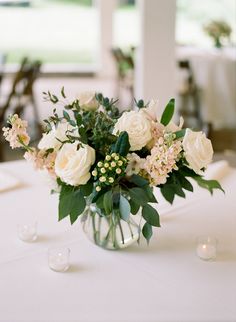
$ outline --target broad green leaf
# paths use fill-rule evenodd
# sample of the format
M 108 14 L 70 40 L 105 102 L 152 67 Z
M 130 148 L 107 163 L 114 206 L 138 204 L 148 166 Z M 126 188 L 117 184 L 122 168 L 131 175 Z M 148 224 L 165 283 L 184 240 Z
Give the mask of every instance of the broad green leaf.
M 161 122 L 164 126 L 168 125 L 172 118 L 174 113 L 175 105 L 175 99 L 171 99 L 165 108 L 164 112 L 163 113 L 161 118 Z
M 135 174 L 133 174 L 130 179 L 130 181 L 140 187 L 142 187 L 147 185 L 150 183 L 147 180 L 140 176 Z
M 193 192 L 193 187 L 191 183 L 184 177 L 182 175 L 178 177 L 179 179 L 179 181 L 183 189 Z
M 125 132 L 121 132 L 115 144 L 112 149 L 112 152 L 115 152 L 121 155 L 122 156 L 126 156 L 129 151 L 130 147 L 129 139 L 128 134 L 128 133 L 124 131 Z
M 210 193 L 213 194 L 213 190 L 215 189 L 219 189 L 224 192 L 225 192 L 218 181 L 214 180 L 206 180 L 201 177 L 202 176 L 198 176 L 193 178 L 195 179 L 193 180 L 196 180 L 199 186 L 208 190 L 209 190 Z
M 104 209 L 103 198 L 104 198 L 104 194 L 103 194 L 97 199 L 96 203 L 97 207 L 101 209 Z
M 81 190 L 74 190 L 74 188 L 70 186 L 62 186 L 62 187 L 59 200 L 59 220 L 61 220 L 67 216 L 70 215 L 71 224 L 73 224 L 81 213 L 84 211 L 86 204 L 84 197 L 80 191 Z
M 73 187 L 69 186 L 62 185 L 60 194 L 59 199 L 59 221 L 63 219 L 64 218 L 69 215 L 71 207 L 70 202 L 71 204 L 71 196 L 73 192 Z
M 153 226 L 160 227 L 160 223 L 159 216 L 158 212 L 152 206 L 148 204 L 146 204 L 142 209 L 142 216 L 146 221 L 148 223 Z
M 142 188 L 134 187 L 136 188 L 129 189 L 129 193 L 132 200 L 136 203 L 142 206 L 146 205 L 148 201 L 148 198 L 146 193 Z
M 148 223 L 146 222 L 143 227 L 142 229 L 142 233 L 144 237 L 147 241 L 148 245 L 149 243 L 149 242 L 153 234 L 152 230 L 152 226 Z
M 82 185 L 80 186 L 80 190 L 84 196 L 88 196 L 92 193 L 93 189 L 93 183 L 91 182 L 86 183 L 88 184 Z
M 113 206 L 113 204 L 112 191 L 111 190 L 107 191 L 104 195 L 103 200 L 103 204 L 106 214 L 108 215 L 112 212 Z
M 163 196 L 168 202 L 172 204 L 174 200 L 175 194 L 174 190 L 168 186 L 164 186 L 166 185 L 162 186 L 161 187 L 160 189 Z
M 140 205 L 136 203 L 131 199 L 129 201 L 131 209 L 131 213 L 134 215 L 136 215 L 140 208 Z
M 120 201 L 119 206 L 121 218 L 126 221 L 128 221 L 130 214 L 131 209 L 130 205 L 128 201 L 125 197 L 121 195 L 120 197 Z
M 76 221 L 79 215 L 82 214 L 86 206 L 86 202 L 82 193 L 78 190 L 74 192 L 73 195 L 71 203 L 70 220 L 72 225 L 75 221 Z
M 154 203 L 158 203 L 154 194 L 153 193 L 153 188 L 152 188 L 149 186 L 144 186 L 143 189 L 144 189 L 146 193 L 148 198 L 148 202 Z

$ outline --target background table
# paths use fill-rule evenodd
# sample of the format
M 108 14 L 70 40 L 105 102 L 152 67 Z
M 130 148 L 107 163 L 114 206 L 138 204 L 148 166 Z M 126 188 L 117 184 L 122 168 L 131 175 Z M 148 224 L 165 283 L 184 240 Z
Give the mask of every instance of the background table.
M 202 116 L 204 121 L 212 123 L 215 128 L 236 128 L 236 52 L 236 48 L 210 49 L 205 49 L 189 47 L 177 47 L 177 56 L 178 60 L 188 59 L 192 66 L 196 83 L 200 91 L 201 107 Z
M 225 195 L 218 190 L 211 199 L 209 192 L 197 189 L 194 194 L 188 194 L 187 200 L 177 199 L 173 207 L 168 206 L 157 193 L 160 202 L 158 206 L 161 217 L 162 228 L 156 230 L 149 247 L 144 244 L 134 245 L 124 251 L 106 251 L 90 243 L 80 228 L 79 222 L 71 227 L 68 220 L 57 223 L 57 195 L 50 196 L 42 178 L 23 161 L 0 164 L 0 170 L 12 173 L 25 183 L 21 188 L 0 194 L 0 322 L 79 322 L 111 322 L 116 321 L 149 322 L 153 321 L 169 322 L 173 321 L 189 322 L 193 321 L 204 322 L 214 321 L 221 322 L 236 322 L 236 213 L 235 208 L 236 170 L 229 169 L 221 181 L 226 191 Z M 47 250 L 49 246 L 65 245 L 71 249 L 71 269 L 65 273 L 55 273 L 47 267 Z M 195 238 L 200 235 L 209 235 L 219 239 L 219 253 L 215 261 L 207 262 L 200 260 L 195 253 Z M 24 243 L 17 238 L 16 224 L 24 220 L 30 221 L 36 218 L 38 222 L 39 239 L 34 243 Z

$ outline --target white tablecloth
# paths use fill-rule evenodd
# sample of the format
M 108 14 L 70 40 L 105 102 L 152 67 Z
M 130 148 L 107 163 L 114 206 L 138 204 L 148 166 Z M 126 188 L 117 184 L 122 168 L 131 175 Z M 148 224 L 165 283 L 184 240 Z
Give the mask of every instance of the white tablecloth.
M 212 198 L 207 191 L 196 189 L 195 194 L 188 194 L 187 200 L 178 199 L 173 207 L 168 206 L 159 196 L 162 228 L 156 229 L 149 248 L 144 243 L 140 246 L 136 245 L 121 251 L 107 251 L 97 247 L 87 240 L 78 223 L 71 227 L 68 220 L 57 223 L 57 195 L 50 196 L 41 178 L 24 162 L 13 162 L 0 165 L 0 171 L 8 171 L 23 181 L 24 185 L 20 188 L 0 194 L 0 322 L 79 322 L 106 322 L 121 321 L 144 322 L 154 321 L 169 322 L 173 321 L 184 322 L 208 322 L 212 321 L 229 322 L 236 322 L 236 212 L 235 202 L 236 180 L 236 170 L 229 169 L 220 180 L 227 194 L 217 191 Z M 71 250 L 71 269 L 65 273 L 55 273 L 47 267 L 47 247 L 66 244 Z M 195 238 L 200 235 L 210 235 L 219 239 L 219 252 L 216 260 L 211 262 L 202 261 L 195 254 Z M 38 222 L 39 238 L 35 243 L 24 243 L 17 238 L 16 225 L 24 220 L 32 221 L 36 218 Z
M 236 48 L 228 49 L 213 49 L 209 50 L 205 49 L 179 47 L 177 50 L 177 56 L 178 60 L 183 59 L 187 59 L 191 62 L 196 82 L 200 91 L 201 109 L 204 121 L 210 122 L 217 128 L 236 127 Z

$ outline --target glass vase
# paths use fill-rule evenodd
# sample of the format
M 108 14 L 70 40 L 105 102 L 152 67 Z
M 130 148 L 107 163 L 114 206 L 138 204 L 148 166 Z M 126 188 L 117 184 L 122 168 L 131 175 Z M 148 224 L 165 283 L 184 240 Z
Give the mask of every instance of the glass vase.
M 114 214 L 104 215 L 101 214 L 99 209 L 94 205 L 89 205 L 86 209 L 81 219 L 82 225 L 83 230 L 89 239 L 98 246 L 110 250 L 116 250 L 125 248 L 129 246 L 138 241 L 140 234 L 140 228 L 139 226 L 130 215 L 129 221 L 124 221 Z M 134 217 L 138 218 L 138 214 Z

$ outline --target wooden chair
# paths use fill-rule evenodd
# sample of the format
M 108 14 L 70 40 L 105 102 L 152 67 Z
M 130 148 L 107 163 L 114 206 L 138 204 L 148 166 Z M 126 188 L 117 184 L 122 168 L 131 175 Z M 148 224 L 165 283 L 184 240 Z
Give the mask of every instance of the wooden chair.
M 36 104 L 33 92 L 33 87 L 34 83 L 40 72 L 41 62 L 37 61 L 33 62 L 29 62 L 28 58 L 24 58 L 17 73 L 15 74 L 12 85 L 12 88 L 8 96 L 4 105 L 0 109 L 0 127 L 3 126 L 7 116 L 7 114 L 12 114 L 16 113 L 21 116 L 27 106 L 32 106 L 33 110 L 34 122 L 34 127 L 36 130 L 37 136 L 40 137 L 42 133 L 42 131 L 40 123 Z M 2 143 L 0 143 L 0 151 L 1 150 Z M 2 152 L 0 152 L 0 157 L 1 159 Z
M 186 126 L 195 127 L 193 128 L 202 129 L 203 125 L 203 121 L 201 113 L 200 105 L 199 90 L 195 82 L 194 74 L 189 61 L 187 60 L 182 60 L 178 62 L 178 66 L 180 70 L 184 70 L 187 76 L 185 80 L 184 89 L 179 92 L 180 103 L 179 114 L 184 117 Z

